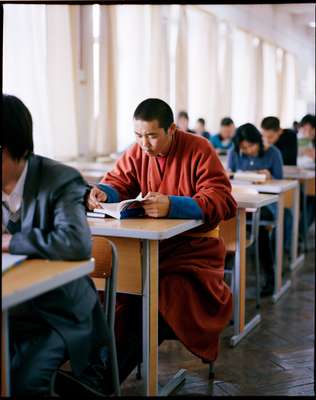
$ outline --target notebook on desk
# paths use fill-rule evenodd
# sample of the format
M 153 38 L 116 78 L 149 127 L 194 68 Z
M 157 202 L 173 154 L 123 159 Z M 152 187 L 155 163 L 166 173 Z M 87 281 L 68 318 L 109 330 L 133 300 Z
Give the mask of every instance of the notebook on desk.
M 28 257 L 25 255 L 14 255 L 7 253 L 2 253 L 2 273 L 6 272 L 7 270 L 15 265 L 16 265 L 25 260 Z

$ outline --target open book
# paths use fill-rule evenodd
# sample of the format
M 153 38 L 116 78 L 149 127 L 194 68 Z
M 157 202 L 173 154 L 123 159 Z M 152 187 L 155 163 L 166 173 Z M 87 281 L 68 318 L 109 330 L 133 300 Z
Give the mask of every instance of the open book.
M 118 203 L 100 203 L 102 208 L 95 208 L 92 213 L 107 215 L 113 217 L 117 219 L 130 218 L 144 216 L 145 212 L 142 205 L 143 199 L 142 197 L 136 197 L 138 198 L 125 200 Z
M 239 172 L 232 173 L 234 181 L 235 180 L 246 181 L 255 183 L 256 182 L 265 182 L 266 180 L 266 176 L 267 175 L 249 171 L 237 171 Z

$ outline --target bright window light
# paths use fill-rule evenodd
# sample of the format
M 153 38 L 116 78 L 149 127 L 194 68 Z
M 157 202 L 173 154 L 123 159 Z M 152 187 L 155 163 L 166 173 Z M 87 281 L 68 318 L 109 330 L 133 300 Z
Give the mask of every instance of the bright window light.
M 309 23 L 309 27 L 314 28 L 316 28 L 316 22 L 314 21 L 313 21 Z

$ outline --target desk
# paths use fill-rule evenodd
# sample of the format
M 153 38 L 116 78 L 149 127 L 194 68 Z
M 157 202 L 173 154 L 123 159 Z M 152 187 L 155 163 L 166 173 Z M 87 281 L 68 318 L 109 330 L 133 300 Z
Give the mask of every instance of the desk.
M 14 266 L 2 275 L 2 341 L 1 345 L 2 351 L 2 360 L 1 358 L 2 370 L 1 374 L 2 379 L 1 396 L 10 396 L 10 365 L 8 323 L 8 309 L 21 303 L 72 281 L 90 273 L 94 270 L 94 260 L 78 261 L 51 261 L 40 259 L 27 260 L 18 265 Z
M 295 179 L 299 181 L 302 193 L 302 198 L 303 202 L 302 207 L 303 232 L 303 245 L 304 251 L 306 251 L 307 235 L 307 195 L 315 196 L 315 171 L 311 170 L 304 169 L 294 166 L 284 166 L 283 171 L 285 179 Z
M 114 167 L 116 161 L 114 159 L 113 161 L 100 163 L 98 162 L 84 162 L 76 161 L 68 162 L 67 165 L 71 166 L 79 170 L 82 175 L 86 181 L 90 184 L 97 184 L 102 179 L 106 172 L 111 171 Z
M 237 203 L 236 230 L 236 247 L 234 272 L 235 284 L 233 293 L 234 315 L 234 334 L 230 339 L 230 345 L 235 346 L 253 329 L 257 326 L 261 319 L 260 313 L 258 313 L 245 325 L 245 303 L 246 281 L 246 227 L 246 209 L 251 208 L 259 209 L 260 208 L 278 201 L 278 196 L 262 194 L 251 194 L 238 192 L 232 193 Z M 222 236 L 224 240 L 225 242 L 225 236 Z
M 121 292 L 142 295 L 143 323 L 143 360 L 144 392 L 145 396 L 164 395 L 171 391 L 170 387 L 174 387 L 183 379 L 183 375 L 175 374 L 176 381 L 172 380 L 164 387 L 158 390 L 158 267 L 158 254 L 159 240 L 167 239 L 201 225 L 202 220 L 160 219 L 148 218 L 116 220 L 111 218 L 101 219 L 88 218 L 89 225 L 93 235 L 105 236 L 116 244 L 119 253 L 117 291 Z
M 243 186 L 256 189 L 258 192 L 262 193 L 277 194 L 279 198 L 278 201 L 278 208 L 276 226 L 276 247 L 275 251 L 276 255 L 275 282 L 274 293 L 272 297 L 273 301 L 277 302 L 282 295 L 288 290 L 291 284 L 290 279 L 282 286 L 283 245 L 283 228 L 284 212 L 285 194 L 291 191 L 293 196 L 292 208 L 293 214 L 292 243 L 291 256 L 292 263 L 291 264 L 293 270 L 302 260 L 297 258 L 298 242 L 299 203 L 299 183 L 295 180 L 291 181 L 287 180 L 271 180 L 261 184 L 254 184 L 242 181 L 232 180 L 231 183 L 233 187 L 242 185 Z

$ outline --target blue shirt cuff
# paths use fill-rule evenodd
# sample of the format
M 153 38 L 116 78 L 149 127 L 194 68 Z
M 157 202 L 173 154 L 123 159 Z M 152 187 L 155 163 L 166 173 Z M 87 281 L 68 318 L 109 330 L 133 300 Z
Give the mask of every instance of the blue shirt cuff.
M 198 219 L 203 219 L 203 214 L 201 209 L 197 202 L 193 198 L 186 196 L 168 196 L 170 201 L 170 206 L 168 216 L 169 218 Z
M 119 193 L 116 189 L 109 185 L 100 183 L 96 185 L 99 189 L 106 193 L 108 197 L 107 202 L 110 203 L 115 203 L 120 201 L 120 197 Z

